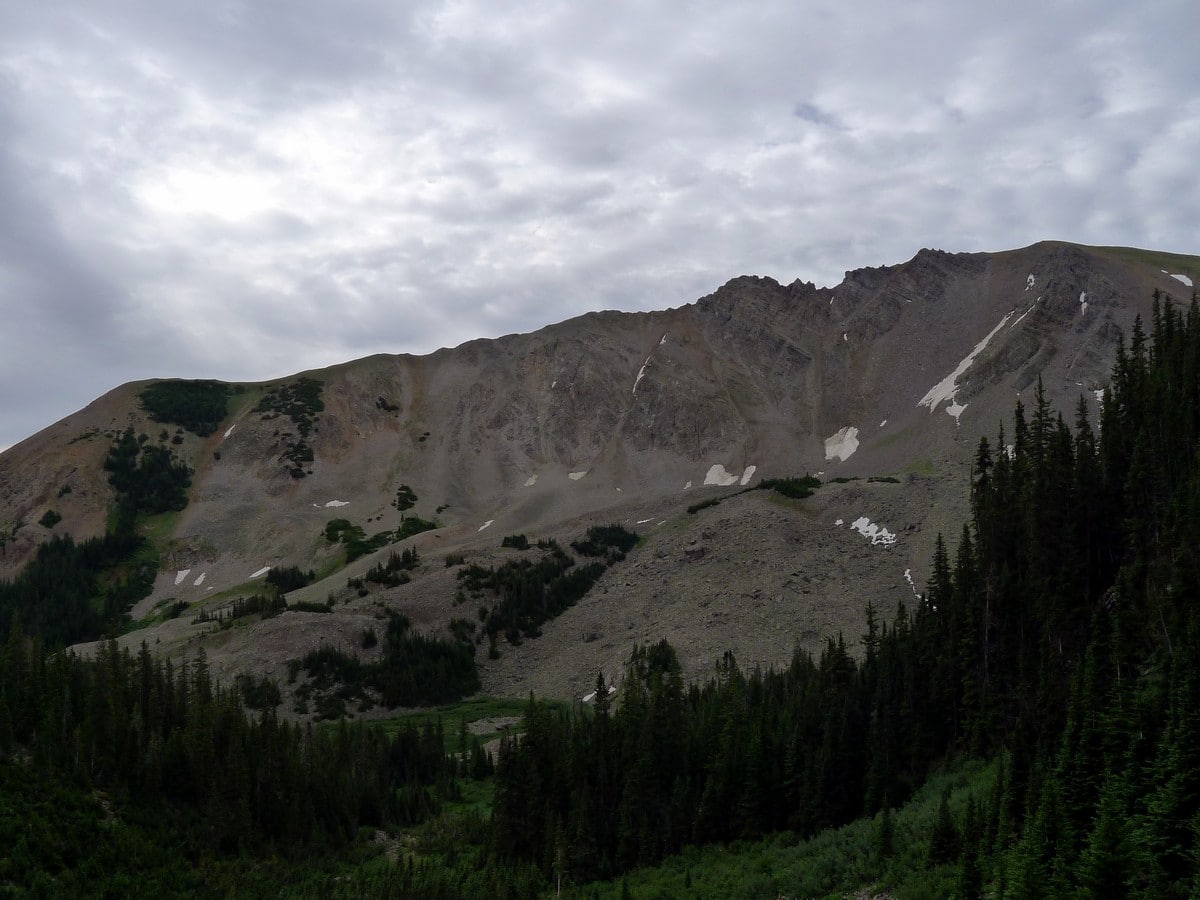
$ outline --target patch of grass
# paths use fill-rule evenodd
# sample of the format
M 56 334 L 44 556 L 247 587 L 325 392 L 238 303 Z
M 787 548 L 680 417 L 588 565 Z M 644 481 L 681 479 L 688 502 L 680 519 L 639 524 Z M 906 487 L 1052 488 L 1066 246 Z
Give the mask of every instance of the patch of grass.
M 932 460 L 928 458 L 920 458 L 911 463 L 906 467 L 905 472 L 914 474 L 930 476 L 938 474 Z
M 1184 274 L 1200 271 L 1200 257 L 1126 247 L 1106 247 L 1093 248 L 1111 256 L 1161 269 L 1166 268 L 1168 272 Z M 1185 290 L 1186 286 L 1180 283 L 1181 290 Z
M 871 476 L 866 480 L 870 483 L 886 483 L 897 484 L 901 483 L 900 479 L 890 476 Z
M 439 718 L 443 725 L 447 752 L 455 753 L 460 752 L 460 722 L 473 723 L 484 719 L 521 718 L 528 706 L 529 700 L 476 696 L 453 703 L 379 720 L 373 723 L 391 736 L 407 725 L 423 728 L 428 724 L 436 724 Z M 567 711 L 571 704 L 561 701 L 539 701 L 556 711 Z M 500 729 L 479 735 L 484 743 L 500 736 Z M 523 726 L 519 721 L 510 728 L 510 733 L 519 733 Z

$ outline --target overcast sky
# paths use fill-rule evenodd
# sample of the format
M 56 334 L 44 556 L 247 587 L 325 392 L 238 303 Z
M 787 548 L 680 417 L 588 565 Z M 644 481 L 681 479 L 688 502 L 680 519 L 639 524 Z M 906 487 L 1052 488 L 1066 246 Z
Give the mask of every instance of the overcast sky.
M 525 331 L 593 309 L 649 310 L 681 305 L 744 273 L 836 284 L 848 268 L 902 262 L 924 246 L 953 250 L 1006 250 L 1046 238 L 1200 253 L 1200 6 L 1195 0 L 968 3 L 958 0 L 795 2 L 419 2 L 415 0 L 47 0 L 0 7 L 0 448 L 13 444 L 129 379 L 174 376 L 260 381 L 377 352 L 427 352 L 470 339 Z

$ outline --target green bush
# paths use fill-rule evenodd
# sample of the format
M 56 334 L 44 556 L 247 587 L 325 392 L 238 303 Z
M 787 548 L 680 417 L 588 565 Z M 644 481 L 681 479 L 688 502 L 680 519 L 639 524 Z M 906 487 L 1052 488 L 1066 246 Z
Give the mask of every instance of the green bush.
M 816 489 L 820 487 L 821 481 L 816 477 L 809 475 L 801 477 L 793 477 L 765 479 L 759 483 L 758 489 L 767 489 L 772 490 L 784 496 L 794 499 L 803 499 L 812 495 Z
M 52 509 L 47 511 L 39 520 L 39 524 L 48 529 L 52 529 L 62 520 L 62 516 L 56 511 Z

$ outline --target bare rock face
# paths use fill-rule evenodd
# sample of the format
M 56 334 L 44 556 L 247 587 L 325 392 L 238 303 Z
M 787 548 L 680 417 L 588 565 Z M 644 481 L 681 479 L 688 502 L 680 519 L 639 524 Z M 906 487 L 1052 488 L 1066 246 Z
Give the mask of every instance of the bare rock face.
M 180 654 L 204 642 L 217 669 L 274 671 L 320 639 L 350 641 L 383 605 L 403 609 L 430 630 L 442 630 L 456 611 L 454 577 L 440 562 L 450 552 L 492 560 L 505 533 L 574 538 L 591 522 L 619 521 L 647 538 L 583 603 L 546 627 L 543 637 L 481 662 L 488 690 L 569 694 L 586 690 L 600 667 L 617 672 L 633 643 L 670 637 L 695 676 L 728 648 L 745 664 L 783 662 L 797 641 L 811 649 L 839 629 L 854 641 L 868 599 L 887 614 L 921 587 L 937 532 L 956 536 L 965 517 L 966 475 L 975 444 L 1011 418 L 1014 401 L 1041 378 L 1053 406 L 1070 419 L 1081 395 L 1095 414 L 1122 333 L 1149 316 L 1154 289 L 1188 301 L 1192 293 L 1172 274 L 1200 277 L 1200 260 L 1163 254 L 1045 243 L 999 254 L 956 254 L 924 249 L 906 264 L 853 271 L 835 288 L 739 276 L 691 305 L 649 314 L 593 313 L 528 334 L 476 341 L 421 357 L 380 355 L 305 374 L 322 382 L 323 409 L 305 438 L 312 452 L 296 478 L 288 459 L 301 439 L 294 422 L 257 408 L 273 384 L 244 386 L 219 430 L 204 439 L 188 433 L 173 448 L 196 470 L 189 507 L 159 529 L 165 569 L 138 616 L 170 598 L 204 608 L 254 590 L 255 574 L 268 565 L 295 565 L 333 573 L 298 596 L 350 601 L 325 617 L 293 615 L 219 637 L 183 618 L 129 636 Z M 11 576 L 53 532 L 84 537 L 102 532 L 112 497 L 102 466 L 111 436 L 128 426 L 155 437 L 162 427 L 140 409 L 138 384 L 124 386 L 0 455 L 0 577 Z M 438 520 L 442 528 L 412 539 L 429 561 L 414 583 L 357 599 L 344 584 L 378 560 L 370 556 L 342 569 L 341 552 L 321 535 L 330 518 L 346 518 L 369 533 L 397 527 L 403 514 Z M 863 477 L 796 503 L 756 491 L 691 516 L 686 507 L 780 475 Z M 392 505 L 402 483 L 419 498 L 407 513 Z M 51 508 L 63 517 L 53 529 L 36 523 Z

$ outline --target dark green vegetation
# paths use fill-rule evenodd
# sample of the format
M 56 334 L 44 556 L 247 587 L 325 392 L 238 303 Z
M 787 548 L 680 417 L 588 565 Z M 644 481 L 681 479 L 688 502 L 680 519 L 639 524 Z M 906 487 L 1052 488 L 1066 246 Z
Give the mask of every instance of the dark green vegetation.
M 184 509 L 192 472 L 165 447 L 154 445 L 128 429 L 114 440 L 104 464 L 117 499 L 105 535 L 77 543 L 69 536 L 56 536 L 38 548 L 36 555 L 12 582 L 0 581 L 0 635 L 7 633 L 14 621 L 20 629 L 54 647 L 118 632 L 130 606 L 150 592 L 158 566 L 157 551 L 140 533 L 137 525 L 144 516 Z
M 336 518 L 327 523 L 323 533 L 329 543 L 343 543 L 346 547 L 346 563 L 351 562 L 367 554 L 391 544 L 423 532 L 438 529 L 439 523 L 414 516 L 405 516 L 396 530 L 386 530 L 378 532 L 368 538 L 361 526 L 355 525 L 343 518 Z
M 500 567 L 483 567 L 473 564 L 458 572 L 460 602 L 470 599 L 480 602 L 479 616 L 489 641 L 489 653 L 493 658 L 499 653 L 498 640 L 501 635 L 511 644 L 518 644 L 525 638 L 535 638 L 541 635 L 541 625 L 577 603 L 596 582 L 608 566 L 623 559 L 626 551 L 636 544 L 638 536 L 618 525 L 590 527 L 584 537 L 571 545 L 580 555 L 604 558 L 581 566 L 553 540 L 537 541 L 538 557 L 505 561 Z M 505 538 L 505 546 L 528 545 L 528 540 L 522 535 Z
M 297 590 L 311 583 L 315 577 L 313 570 L 303 571 L 298 566 L 289 566 L 287 567 L 271 567 L 266 576 L 266 583 L 275 588 L 278 593 L 282 594 Z
M 61 514 L 54 510 L 47 510 L 39 520 L 40 525 L 48 529 L 53 529 L 62 519 Z
M 307 712 L 310 699 L 319 718 L 335 718 L 345 715 L 345 702 L 358 701 L 360 710 L 370 709 L 377 701 L 385 707 L 435 705 L 449 702 L 473 693 L 479 689 L 473 646 L 469 643 L 442 640 L 411 632 L 409 618 L 393 613 L 389 618 L 379 662 L 367 663 L 356 656 L 329 646 L 312 651 L 290 665 L 292 672 L 304 671 L 310 678 L 297 692 L 299 712 Z
M 234 386 L 211 380 L 167 380 L 153 383 L 142 390 L 139 396 L 141 404 L 153 421 L 178 425 L 202 437 L 212 434 L 228 414 L 228 400 L 235 391 Z
M 418 498 L 412 488 L 406 484 L 401 484 L 398 488 L 393 505 L 396 509 L 402 512 L 412 508 L 416 503 Z
M 861 662 L 834 638 L 817 660 L 799 652 L 785 671 L 743 674 L 727 656 L 712 683 L 684 691 L 670 648 L 662 644 L 636 653 L 613 711 L 598 703 L 594 715 L 558 716 L 530 710 L 525 740 L 500 752 L 490 846 L 503 857 L 575 884 L 613 876 L 697 845 L 757 839 L 781 830 L 806 838 L 865 816 L 879 816 L 878 865 L 861 875 L 906 884 L 909 877 L 882 864 L 900 846 L 890 810 L 909 799 L 938 769 L 980 756 L 992 758 L 996 777 L 957 808 L 939 801 L 923 856 L 908 863 L 928 876 L 912 896 L 1193 896 L 1200 872 L 1200 557 L 1200 313 L 1194 304 L 1188 314 L 1156 304 L 1152 348 L 1139 327 L 1119 353 L 1097 438 L 1081 400 L 1074 430 L 1050 410 L 1039 385 L 1030 415 L 1018 405 L 1010 434 L 996 443 L 1013 451 L 993 456 L 987 439 L 978 448 L 971 493 L 973 515 L 952 557 L 940 540 L 927 595 L 911 610 L 899 609 L 889 625 L 870 606 Z
M 757 490 L 770 490 L 792 499 L 804 499 L 811 496 L 822 483 L 819 478 L 807 474 L 801 477 L 767 478 L 752 487 L 745 488 L 720 496 L 710 498 L 687 507 L 687 513 L 693 514 L 718 505 L 724 500 L 731 497 Z
M 764 479 L 757 484 L 757 489 L 772 490 L 784 496 L 794 499 L 803 499 L 812 495 L 815 490 L 821 486 L 821 482 L 819 478 L 807 474 L 802 477 L 793 477 Z
M 148 515 L 184 509 L 188 502 L 187 492 L 191 485 L 191 470 L 182 462 L 176 459 L 169 448 L 148 443 L 145 436 L 135 437 L 132 428 L 127 428 L 114 442 L 104 462 L 104 469 L 110 473 L 109 482 L 118 494 L 118 518 L 131 520 L 140 515 Z
M 249 681 L 229 692 L 212 683 L 204 657 L 178 667 L 153 660 L 144 644 L 137 657 L 106 644 L 93 662 L 62 654 L 47 655 L 41 642 L 13 630 L 0 651 L 0 841 L 0 875 L 8 890 L 31 890 L 46 896 L 168 896 L 200 894 L 278 895 L 281 885 L 329 881 L 335 854 L 349 864 L 373 852 L 360 840 L 360 829 L 413 825 L 437 810 L 441 797 L 457 796 L 457 762 L 444 754 L 442 734 L 434 727 L 393 729 L 390 733 L 346 725 L 316 732 L 279 720 L 272 710 L 276 698 L 270 683 Z M 261 715 L 247 716 L 246 705 L 262 706 Z
M 859 656 L 838 636 L 815 658 L 798 651 L 784 670 L 743 672 L 728 654 L 707 684 L 684 688 L 673 650 L 665 642 L 637 649 L 615 695 L 600 675 L 592 704 L 569 711 L 529 702 L 520 739 L 502 741 L 490 817 L 481 807 L 456 807 L 418 829 L 398 865 L 363 864 L 349 881 L 325 881 L 322 896 L 517 897 L 537 896 L 809 896 L 870 888 L 897 897 L 1190 897 L 1200 891 L 1200 458 L 1200 310 L 1158 306 L 1149 340 L 1139 326 L 1119 352 L 1097 433 L 1082 401 L 1072 427 L 1050 409 L 1040 388 L 995 441 L 979 442 L 970 487 L 971 517 L 952 551 L 939 539 L 926 596 L 884 623 L 871 605 Z M 85 717 L 62 726 L 64 701 L 27 702 L 27 685 L 48 686 L 57 675 L 5 676 L 0 728 L 47 786 L 45 797 L 72 778 L 112 778 L 138 730 L 97 730 L 111 709 L 136 710 L 139 692 L 87 687 L 127 683 L 113 675 L 67 682 Z M 254 791 L 242 780 L 253 764 L 233 761 L 206 771 L 237 772 L 229 803 L 188 806 L 207 838 L 196 865 L 251 859 L 274 838 L 258 836 Z M 21 843 L 23 886 L 42 869 L 66 880 L 69 865 L 96 872 L 94 848 L 59 862 L 54 828 L 34 816 L 37 798 L 14 786 L 12 804 L 37 827 L 5 836 Z M 327 795 L 300 779 L 294 802 L 310 805 L 270 827 L 310 828 L 312 856 L 349 846 L 327 822 L 324 803 L 345 811 L 354 788 Z M 304 777 L 377 778 L 370 755 L 339 766 L 337 756 L 323 758 Z M 74 790 L 54 809 L 64 822 L 99 816 L 89 793 Z M 63 665 L 59 657 L 4 651 L 22 669 Z M 518 591 L 524 581 L 480 572 L 480 590 Z M 176 793 L 193 776 L 157 789 L 145 802 L 183 806 Z M 544 541 L 525 573 L 567 554 Z M 251 827 L 238 842 L 221 842 L 245 807 Z M 372 804 L 406 794 L 397 786 L 372 795 Z
M 322 397 L 323 382 L 307 377 L 302 377 L 292 382 L 269 389 L 253 410 L 262 413 L 262 420 L 268 420 L 283 416 L 290 420 L 299 436 L 297 440 L 289 431 L 279 436 L 286 442 L 281 458 L 289 464 L 287 471 L 294 478 L 303 478 L 307 473 L 306 466 L 314 460 L 314 452 L 307 439 L 315 427 L 317 418 L 324 409 Z

